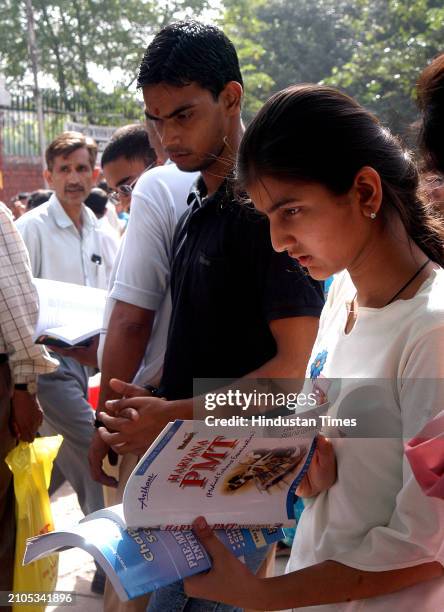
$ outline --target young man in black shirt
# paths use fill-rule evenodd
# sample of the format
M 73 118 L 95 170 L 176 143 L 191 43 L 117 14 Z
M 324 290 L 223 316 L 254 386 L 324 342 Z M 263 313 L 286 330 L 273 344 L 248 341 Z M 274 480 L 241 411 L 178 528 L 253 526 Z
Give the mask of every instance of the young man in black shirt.
M 137 422 L 103 415 L 103 421 L 110 431 L 99 429 L 102 439 L 121 453 L 131 452 L 142 453 L 170 420 L 193 418 L 193 378 L 304 378 L 306 366 L 316 334 L 323 301 L 321 287 L 304 274 L 286 252 L 278 253 L 272 249 L 268 221 L 235 199 L 232 182 L 236 154 L 243 132 L 241 113 L 243 84 L 235 49 L 226 36 L 217 28 L 193 22 L 168 25 L 153 40 L 147 49 L 140 68 L 138 84 L 143 90 L 146 116 L 152 121 L 171 160 L 183 171 L 200 171 L 201 175 L 188 199 L 189 206 L 177 229 L 174 244 L 175 258 L 171 275 L 172 312 L 163 371 L 158 397 L 121 400 L 115 406 L 116 410 L 131 407 L 139 412 Z M 182 610 L 181 595 L 161 589 L 153 599 L 148 610 Z M 196 600 L 188 610 L 210 610 L 208 603 Z

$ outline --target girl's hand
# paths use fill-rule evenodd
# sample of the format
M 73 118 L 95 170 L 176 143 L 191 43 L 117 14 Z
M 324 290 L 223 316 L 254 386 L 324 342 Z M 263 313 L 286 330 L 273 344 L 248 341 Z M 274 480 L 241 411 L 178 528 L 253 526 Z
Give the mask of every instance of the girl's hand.
M 307 472 L 296 490 L 296 494 L 300 497 L 313 497 L 326 490 L 332 486 L 336 480 L 337 474 L 335 453 L 332 443 L 323 436 L 317 435 L 317 444 L 315 452 Z
M 212 560 L 212 567 L 207 573 L 195 575 L 184 580 L 185 592 L 191 597 L 211 600 L 243 608 L 256 607 L 251 603 L 256 600 L 259 589 L 260 580 L 220 542 L 203 517 L 198 517 L 193 524 L 194 533 L 201 542 L 209 554 Z

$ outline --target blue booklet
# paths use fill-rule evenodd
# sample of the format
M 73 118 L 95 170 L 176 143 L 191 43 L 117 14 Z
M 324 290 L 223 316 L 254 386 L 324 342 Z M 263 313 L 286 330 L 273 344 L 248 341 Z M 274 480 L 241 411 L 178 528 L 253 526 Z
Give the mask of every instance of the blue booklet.
M 122 506 L 119 505 L 97 512 L 70 528 L 45 534 L 28 539 L 23 562 L 26 564 L 54 553 L 74 547 L 79 547 L 90 553 L 103 569 L 121 600 L 125 601 L 153 591 L 183 578 L 208 570 L 211 566 L 211 559 L 192 531 L 186 530 L 131 529 L 125 527 Z M 216 530 L 217 537 L 237 556 L 245 555 L 279 540 L 285 537 L 281 528 L 256 528 L 254 529 L 236 529 Z

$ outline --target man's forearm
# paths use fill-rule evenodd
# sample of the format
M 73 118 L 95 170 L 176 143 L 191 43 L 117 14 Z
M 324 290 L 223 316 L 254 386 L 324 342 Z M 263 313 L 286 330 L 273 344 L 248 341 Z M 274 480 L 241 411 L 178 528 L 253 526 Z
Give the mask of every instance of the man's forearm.
M 98 409 L 103 410 L 106 400 L 116 398 L 117 394 L 110 389 L 108 381 L 112 378 L 117 378 L 126 382 L 132 382 L 143 358 L 151 333 L 154 316 L 154 312 L 136 307 L 117 301 L 115 305 L 110 319 L 103 353 L 99 402 Z

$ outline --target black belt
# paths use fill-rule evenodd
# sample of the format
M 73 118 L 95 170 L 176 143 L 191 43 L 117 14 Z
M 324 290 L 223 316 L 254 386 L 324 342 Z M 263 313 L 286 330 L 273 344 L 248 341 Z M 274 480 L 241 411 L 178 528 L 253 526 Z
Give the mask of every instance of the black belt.
M 0 364 L 6 363 L 8 360 L 8 354 L 1 354 L 0 352 Z

